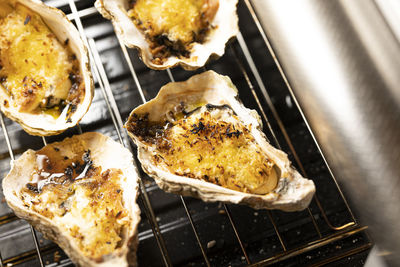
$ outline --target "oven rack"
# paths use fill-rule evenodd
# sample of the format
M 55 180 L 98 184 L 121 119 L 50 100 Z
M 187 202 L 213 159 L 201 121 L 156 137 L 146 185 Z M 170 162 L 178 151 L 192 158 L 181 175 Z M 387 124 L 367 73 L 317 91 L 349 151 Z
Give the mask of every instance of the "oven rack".
M 251 261 L 230 208 L 227 204 L 222 204 L 224 212 L 228 219 L 247 266 L 256 266 L 272 264 L 288 259 L 331 243 L 365 231 L 367 227 L 359 224 L 349 206 L 334 176 L 320 151 L 338 192 L 352 220 L 340 225 L 334 225 L 317 196 L 318 192 L 312 201 L 319 211 L 313 212 L 309 207 L 305 211 L 313 226 L 317 239 L 311 240 L 304 245 L 294 248 L 288 248 L 281 234 L 280 227 L 271 211 L 266 212 L 281 247 L 281 252 L 256 262 Z M 266 114 L 270 113 L 294 159 L 302 175 L 308 177 L 305 169 L 277 110 L 263 81 L 242 33 L 239 33 L 234 41 L 228 44 L 226 49 L 231 51 L 238 68 L 261 113 L 263 119 L 266 124 L 272 144 L 281 150 L 281 144 Z M 93 75 L 99 86 L 120 143 L 132 151 L 135 149 L 123 128 L 123 120 L 116 101 L 100 55 L 95 40 L 86 36 L 82 20 L 88 17 L 98 15 L 95 7 L 87 7 L 78 11 L 76 3 L 72 0 L 67 1 L 71 13 L 67 15 L 70 20 L 75 22 L 83 40 L 89 49 Z M 173 265 L 163 234 L 149 196 L 149 187 L 140 181 L 140 197 L 143 209 L 160 252 L 163 264 L 168 267 Z M 55 245 L 41 246 L 34 228 L 30 226 L 33 241 L 35 245 L 35 250 L 26 252 L 15 257 L 3 259 L 0 252 L 0 266 L 22 263 L 36 257 L 41 266 L 46 266 L 41 253 L 55 250 Z M 187 199 L 180 195 L 180 200 L 202 256 L 204 266 L 213 266 L 207 254 L 207 249 L 201 239 Z M 118 40 L 119 45 L 139 95 L 143 103 L 147 101 L 139 79 L 138 74 L 133 65 L 128 49 Z M 373 245 L 369 241 L 361 245 L 324 260 L 320 263 L 328 263 L 368 249 Z M 258 29 L 262 39 L 266 42 L 266 46 L 271 50 L 268 41 L 248 0 L 244 0 L 244 4 Z M 10 159 L 14 160 L 14 153 L 6 124 L 1 113 L 0 120 Z M 332 231 L 328 234 L 322 233 L 320 225 L 316 222 L 316 218 L 323 221 Z M 0 218 L 0 225 L 16 220 L 15 215 L 11 214 Z M 65 5 L 65 0 L 55 0 L 48 3 L 58 6 Z M 165 71 L 171 81 L 176 81 L 173 72 L 169 69 Z M 59 265 L 67 265 L 71 262 L 66 259 Z M 79 124 L 76 128 L 79 134 L 83 132 Z M 47 145 L 47 140 L 43 137 L 43 144 Z M 267 105 L 268 111 L 263 105 L 264 101 Z M 302 113 L 305 123 L 307 123 L 306 119 Z M 261 91 L 262 98 L 258 96 Z M 296 107 L 301 111 L 300 107 Z

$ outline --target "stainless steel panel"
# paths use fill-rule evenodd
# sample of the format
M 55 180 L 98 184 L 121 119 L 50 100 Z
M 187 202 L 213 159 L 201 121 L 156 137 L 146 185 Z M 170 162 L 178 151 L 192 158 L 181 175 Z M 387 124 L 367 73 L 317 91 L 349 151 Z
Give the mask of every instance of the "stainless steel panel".
M 386 20 L 382 8 L 386 3 L 382 1 L 378 4 L 371 0 L 339 1 L 302 0 L 295 1 L 280 0 L 252 0 L 271 47 L 275 54 L 285 76 L 329 164 L 340 183 L 344 185 L 348 196 L 354 202 L 363 222 L 369 224 L 374 238 L 378 243 L 383 256 L 391 265 L 400 266 L 400 204 L 400 104 L 400 45 L 396 35 L 400 22 L 393 24 L 393 18 Z M 392 14 L 399 14 L 400 10 L 392 10 Z

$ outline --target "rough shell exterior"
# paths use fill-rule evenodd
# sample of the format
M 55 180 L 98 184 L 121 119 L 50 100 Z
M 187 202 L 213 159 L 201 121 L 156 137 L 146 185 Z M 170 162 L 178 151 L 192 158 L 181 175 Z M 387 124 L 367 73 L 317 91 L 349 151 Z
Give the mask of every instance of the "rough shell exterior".
M 83 76 L 83 81 L 85 84 L 85 95 L 74 114 L 71 117 L 70 123 L 63 120 L 56 121 L 51 115 L 38 114 L 40 115 L 19 112 L 13 105 L 4 105 L 4 101 L 10 98 L 5 89 L 0 84 L 0 109 L 6 116 L 19 123 L 25 131 L 32 135 L 46 136 L 59 134 L 69 128 L 73 127 L 78 124 L 89 108 L 94 94 L 94 86 L 90 70 L 88 52 L 80 37 L 79 33 L 75 27 L 61 10 L 47 6 L 38 0 L 15 0 L 10 3 L 20 3 L 39 14 L 47 25 L 55 34 L 59 40 L 63 41 L 69 39 L 69 45 L 72 51 L 78 58 L 80 65 L 80 69 Z
M 236 13 L 236 8 L 237 0 L 219 0 L 219 8 L 212 23 L 218 27 L 211 31 L 205 42 L 201 44 L 196 43 L 192 50 L 190 58 L 186 58 L 180 59 L 173 56 L 169 57 L 167 61 L 160 65 L 152 63 L 152 55 L 149 49 L 149 45 L 146 40 L 144 35 L 135 25 L 127 13 L 130 0 L 97 0 L 95 5 L 99 12 L 107 19 L 111 20 L 117 35 L 122 42 L 129 48 L 138 48 L 140 56 L 143 61 L 149 68 L 161 70 L 181 65 L 185 70 L 193 70 L 198 68 L 204 66 L 210 57 L 215 58 L 222 56 L 224 53 L 226 43 L 233 37 L 237 35 L 238 31 L 238 17 Z
M 91 157 L 95 165 L 102 166 L 103 169 L 114 168 L 122 169 L 124 178 L 122 182 L 123 196 L 126 208 L 129 210 L 132 219 L 126 235 L 123 239 L 121 247 L 112 254 L 108 256 L 106 260 L 102 262 L 96 262 L 84 256 L 76 245 L 71 241 L 71 237 L 67 235 L 49 219 L 33 211 L 27 209 L 19 198 L 18 193 L 29 181 L 30 176 L 36 164 L 36 158 L 35 151 L 31 150 L 26 151 L 19 159 L 11 162 L 11 169 L 9 173 L 3 180 L 3 190 L 7 203 L 14 211 L 17 216 L 26 220 L 42 233 L 47 238 L 53 241 L 59 245 L 71 259 L 74 263 L 80 266 L 94 266 L 98 267 L 115 266 L 136 266 L 136 252 L 138 244 L 138 226 L 140 219 L 140 210 L 136 202 L 138 191 L 138 178 L 137 171 L 133 164 L 132 154 L 126 149 L 119 144 L 115 142 L 110 138 L 98 133 L 91 132 L 67 138 L 61 142 L 50 144 L 50 146 L 55 145 L 62 151 L 69 151 L 70 144 L 78 139 L 86 143 L 91 152 Z M 116 161 L 115 155 L 119 156 Z
M 251 132 L 256 141 L 265 152 L 268 157 L 274 161 L 281 171 L 281 176 L 275 190 L 265 195 L 260 195 L 238 192 L 204 181 L 176 175 L 166 171 L 152 163 L 152 148 L 148 146 L 131 133 L 129 134 L 138 146 L 138 156 L 144 170 L 155 179 L 160 188 L 166 191 L 183 195 L 197 197 L 205 201 L 220 201 L 238 204 L 246 204 L 257 209 L 278 209 L 286 211 L 297 211 L 305 209 L 309 204 L 315 192 L 315 187 L 313 181 L 304 178 L 293 168 L 285 153 L 273 147 L 268 143 L 262 130 L 261 120 L 256 111 L 245 108 L 242 103 L 238 101 L 238 94 L 237 90 L 228 77 L 220 75 L 211 70 L 195 76 L 184 82 L 170 83 L 162 87 L 156 98 L 139 107 L 132 111 L 131 115 L 149 113 L 149 121 L 159 121 L 165 114 L 182 101 L 189 103 L 208 103 L 216 105 L 228 104 L 234 111 L 245 125 L 252 125 Z

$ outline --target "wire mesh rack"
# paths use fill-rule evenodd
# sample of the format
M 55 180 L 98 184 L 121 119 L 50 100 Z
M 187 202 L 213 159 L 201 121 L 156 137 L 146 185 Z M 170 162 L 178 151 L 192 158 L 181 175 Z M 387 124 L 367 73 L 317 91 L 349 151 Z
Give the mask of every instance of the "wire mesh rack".
M 140 266 L 258 266 L 272 264 L 285 266 L 294 265 L 318 265 L 327 264 L 368 250 L 372 244 L 365 231 L 367 227 L 358 223 L 336 181 L 307 128 L 301 112 L 296 106 L 290 91 L 286 86 L 268 50 L 268 41 L 248 0 L 240 1 L 238 7 L 241 33 L 227 45 L 224 57 L 193 73 L 178 69 L 159 71 L 148 70 L 138 59 L 136 51 L 127 49 L 115 35 L 111 23 L 102 19 L 93 5 L 93 1 L 49 0 L 47 4 L 62 9 L 75 24 L 89 49 L 93 75 L 96 83 L 96 94 L 89 112 L 78 126 L 58 136 L 42 138 L 28 136 L 17 124 L 0 115 L 2 131 L 0 157 L 0 168 L 3 178 L 9 168 L 9 161 L 28 148 L 36 149 L 46 144 L 83 131 L 98 131 L 113 137 L 132 151 L 137 151 L 122 127 L 124 120 L 132 109 L 155 96 L 159 88 L 169 81 L 182 80 L 208 69 L 230 76 L 239 89 L 239 95 L 246 106 L 257 110 L 262 117 L 266 134 L 273 145 L 287 152 L 293 163 L 303 176 L 312 178 L 317 185 L 317 193 L 308 209 L 302 212 L 286 213 L 278 211 L 256 211 L 247 207 L 220 203 L 204 203 L 195 199 L 168 194 L 161 191 L 154 182 L 141 171 L 139 204 L 142 211 L 142 221 L 139 228 L 139 241 L 138 260 Z M 72 264 L 66 255 L 53 243 L 45 239 L 24 221 L 17 218 L 6 205 L 3 198 L 0 208 L 0 266 L 14 265 L 23 266 L 68 266 Z

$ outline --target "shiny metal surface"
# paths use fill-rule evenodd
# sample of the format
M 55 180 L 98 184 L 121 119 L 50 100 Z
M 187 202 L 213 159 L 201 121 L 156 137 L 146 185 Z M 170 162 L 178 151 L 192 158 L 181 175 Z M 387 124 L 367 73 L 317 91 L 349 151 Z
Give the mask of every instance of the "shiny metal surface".
M 285 78 L 305 116 L 319 145 L 340 185 L 344 186 L 347 197 L 354 202 L 356 210 L 361 216 L 362 222 L 369 225 L 374 239 L 379 245 L 381 254 L 390 265 L 400 266 L 400 184 L 400 93 L 400 43 L 396 36 L 399 31 L 400 23 L 393 23 L 394 15 L 387 21 L 384 14 L 385 1 L 376 2 L 371 0 L 341 1 L 300 0 L 296 1 L 251 0 L 265 32 L 267 44 L 275 55 Z M 400 11 L 392 10 L 391 14 L 398 15 Z

